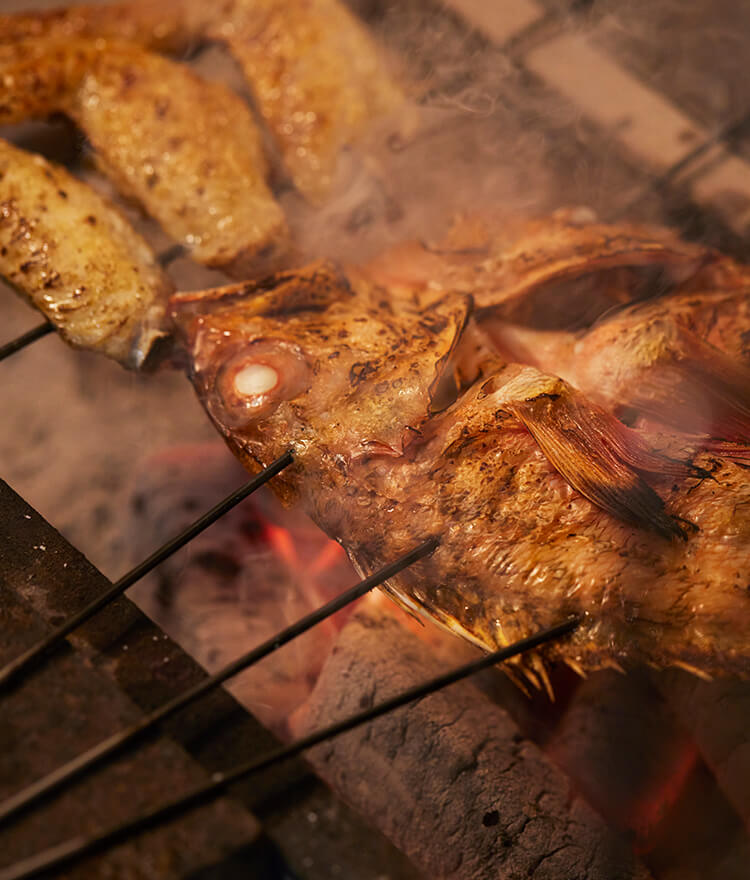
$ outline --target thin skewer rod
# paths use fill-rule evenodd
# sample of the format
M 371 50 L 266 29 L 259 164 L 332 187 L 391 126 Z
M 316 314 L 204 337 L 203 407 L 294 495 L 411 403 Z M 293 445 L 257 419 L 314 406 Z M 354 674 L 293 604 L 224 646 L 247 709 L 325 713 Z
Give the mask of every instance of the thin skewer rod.
M 157 255 L 157 261 L 162 267 L 166 267 L 176 260 L 189 254 L 188 250 L 183 246 L 179 244 L 173 244 Z
M 0 347 L 0 362 L 36 341 L 53 332 L 55 328 L 50 322 L 45 322 Z
M 227 680 L 248 668 L 411 565 L 434 551 L 440 542 L 435 538 L 431 538 L 356 584 L 316 610 L 306 615 L 277 634 L 180 695 L 169 701 L 128 728 L 108 738 L 25 788 L 0 804 L 0 825 L 15 817 L 35 803 L 97 766 L 106 758 L 123 751 L 125 747 L 156 729 L 158 724 Z
M 115 827 L 92 835 L 73 838 L 0 871 L 0 880 L 28 880 L 44 872 L 63 867 L 86 855 L 103 851 L 146 830 L 159 826 L 221 796 L 229 786 L 244 778 L 295 756 L 312 747 L 481 671 L 514 656 L 571 633 L 579 624 L 579 618 L 571 618 L 562 623 L 409 689 L 395 696 L 278 749 L 263 757 L 247 763 L 225 773 L 214 774 L 212 781 L 178 798 Z
M 111 587 L 43 639 L 0 670 L 0 690 L 17 681 L 20 675 L 40 661 L 42 657 L 61 643 L 71 632 L 113 601 L 139 580 L 243 500 L 293 462 L 292 452 L 287 451 L 270 465 L 214 507 L 121 578 Z

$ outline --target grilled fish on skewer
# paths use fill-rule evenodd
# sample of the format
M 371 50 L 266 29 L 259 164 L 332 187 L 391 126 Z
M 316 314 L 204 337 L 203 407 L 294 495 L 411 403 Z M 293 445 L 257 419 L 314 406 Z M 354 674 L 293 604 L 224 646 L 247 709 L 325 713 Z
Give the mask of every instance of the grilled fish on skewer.
M 611 411 L 641 414 L 686 434 L 705 434 L 710 447 L 718 448 L 716 441 L 746 442 L 750 437 L 750 374 L 748 336 L 750 273 L 732 260 L 706 249 L 684 243 L 666 231 L 634 226 L 571 222 L 571 211 L 562 211 L 547 220 L 526 221 L 517 240 L 517 226 L 494 227 L 486 222 L 463 220 L 439 247 L 428 250 L 414 243 L 385 253 L 367 268 L 372 275 L 420 302 L 444 295 L 453 283 L 456 291 L 475 290 L 480 307 L 452 362 L 460 385 L 477 377 L 482 358 L 519 361 L 564 378 Z M 657 276 L 639 277 L 637 272 L 646 265 L 659 271 Z
M 67 41 L 76 36 L 128 39 L 153 49 L 181 53 L 205 41 L 224 43 L 240 65 L 254 96 L 255 105 L 277 142 L 286 169 L 298 190 L 312 202 L 320 202 L 330 189 L 340 152 L 358 140 L 374 120 L 402 106 L 405 97 L 387 72 L 370 37 L 354 17 L 338 0 L 231 0 L 217 8 L 198 0 L 143 0 L 101 7 L 80 5 L 41 14 L 0 16 L 0 41 L 55 37 Z
M 158 265 L 149 247 L 110 204 L 59 166 L 0 141 L 0 274 L 48 317 L 66 341 L 76 347 L 98 350 L 132 368 L 142 367 L 156 341 L 168 333 L 164 315 L 167 297 L 172 290 L 171 282 Z
M 201 81 L 186 67 L 127 43 L 81 40 L 38 40 L 0 47 L 0 119 L 8 123 L 61 111 L 73 119 L 90 139 L 100 166 L 124 194 L 136 200 L 161 223 L 168 234 L 187 247 L 198 261 L 241 277 L 273 263 L 284 251 L 287 236 L 285 218 L 265 183 L 267 168 L 258 130 L 245 103 L 223 85 Z
M 496 222 L 470 217 L 459 218 L 447 236 L 434 247 L 415 242 L 393 247 L 368 265 L 369 274 L 406 298 L 436 299 L 448 292 L 471 293 L 478 310 L 491 308 L 494 315 L 510 321 L 568 327 L 589 323 L 600 313 L 645 294 L 651 280 L 648 272 L 659 274 L 657 290 L 684 281 L 717 258 L 713 251 L 684 241 L 668 230 L 627 223 L 612 225 L 596 222 L 588 210 L 562 209 L 547 217 L 511 222 Z
M 697 456 L 694 465 L 681 464 L 693 450 L 680 435 L 654 437 L 662 452 L 559 378 L 524 365 L 484 364 L 484 374 L 449 407 L 434 412 L 433 396 L 471 317 L 471 298 L 448 295 L 425 310 L 398 297 L 396 312 L 385 291 L 354 275 L 350 282 L 333 268 L 319 267 L 259 284 L 173 298 L 173 312 L 190 355 L 192 378 L 201 399 L 234 452 L 253 470 L 291 446 L 297 463 L 278 478 L 286 500 L 300 502 L 327 533 L 341 542 L 360 567 L 367 569 L 428 533 L 442 535 L 436 555 L 390 582 L 387 589 L 404 605 L 491 649 L 573 612 L 585 619 L 562 657 L 578 669 L 630 662 L 686 666 L 707 673 L 750 673 L 750 630 L 746 581 L 750 550 L 750 490 L 742 470 L 730 460 Z
M 750 289 L 731 290 L 674 294 L 649 303 L 634 305 L 608 317 L 584 333 L 575 334 L 558 331 L 540 333 L 532 328 L 510 325 L 486 316 L 482 323 L 486 339 L 506 356 L 532 363 L 542 369 L 553 369 L 611 410 L 629 411 L 631 419 L 640 416 L 686 434 L 704 435 L 707 447 L 716 448 L 716 440 L 747 446 L 750 441 L 750 375 L 747 334 Z

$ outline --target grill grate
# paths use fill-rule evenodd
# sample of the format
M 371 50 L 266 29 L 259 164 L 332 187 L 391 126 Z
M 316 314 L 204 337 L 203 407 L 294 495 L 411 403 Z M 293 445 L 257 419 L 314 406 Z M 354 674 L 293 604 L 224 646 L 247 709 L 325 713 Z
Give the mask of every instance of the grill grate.
M 625 140 L 621 145 L 629 160 L 647 165 L 642 181 L 622 203 L 611 206 L 610 219 L 636 210 L 655 196 L 661 203 L 666 217 L 681 220 L 689 207 L 691 229 L 720 231 L 714 235 L 737 252 L 743 248 L 746 216 L 741 208 L 730 214 L 705 194 L 711 189 L 702 185 L 707 173 L 700 163 L 721 148 L 720 166 L 731 159 L 741 162 L 736 145 L 746 137 L 750 114 L 744 114 L 708 133 L 697 127 L 699 141 L 686 149 L 666 167 L 657 169 L 638 153 L 639 143 Z M 556 83 L 548 77 L 552 69 L 542 57 L 546 46 L 565 36 L 578 19 L 544 10 L 539 4 L 525 0 L 502 4 L 516 16 L 512 25 L 501 25 L 486 18 L 489 5 L 457 1 L 451 3 L 460 11 L 463 25 L 477 26 L 488 51 L 502 44 L 514 62 L 553 89 Z M 10 817 L 119 750 L 198 697 L 256 659 L 269 644 L 247 654 L 230 667 L 166 702 L 136 723 L 49 774 L 0 806 L 0 819 Z M 237 777 L 298 753 L 321 738 L 345 729 L 338 725 L 245 766 L 137 820 L 120 825 L 111 832 L 90 836 L 69 846 L 41 853 L 37 858 L 0 872 L 2 878 L 33 876 L 68 859 L 127 838 L 148 825 L 152 819 L 171 816 L 219 794 Z M 119 596 L 140 577 L 198 532 L 190 529 L 169 548 L 162 548 L 39 644 L 0 671 L 0 685 L 14 683 L 18 674 L 102 607 L 105 599 Z M 1 361 L 51 332 L 51 326 L 45 323 L 0 347 Z M 255 488 L 251 480 L 231 503 L 229 498 L 199 521 L 203 527 Z M 359 723 L 402 704 L 398 699 L 364 712 L 348 723 Z M 352 599 L 389 575 L 381 572 L 351 590 Z M 307 621 L 300 621 L 292 630 L 313 625 L 327 611 L 323 608 Z M 411 700 L 427 692 L 437 683 L 431 681 L 408 696 Z M 162 256 L 165 264 L 181 255 L 179 248 Z M 426 3 L 419 3 L 433 15 L 447 15 Z M 487 657 L 473 667 L 495 663 L 501 657 Z M 284 466 L 277 462 L 278 470 L 264 474 L 264 482 Z M 564 624 L 559 632 L 544 635 L 561 635 L 572 624 Z M 575 95 L 565 93 L 565 97 L 575 102 Z M 287 637 L 279 634 L 273 645 Z M 595 4 L 573 4 L 580 8 Z M 468 667 L 459 674 L 471 674 Z M 442 677 L 441 686 L 449 682 Z M 458 672 L 449 679 L 457 680 Z
M 214 774 L 213 781 L 152 811 L 105 832 L 101 832 L 83 840 L 75 838 L 0 872 L 0 880 L 26 880 L 46 871 L 62 867 L 83 856 L 100 851 L 185 813 L 222 795 L 230 785 L 297 755 L 323 742 L 431 694 L 526 651 L 570 634 L 578 624 L 578 620 L 572 619 L 560 624 L 438 677 L 305 737 L 266 756 L 247 763 L 225 773 Z

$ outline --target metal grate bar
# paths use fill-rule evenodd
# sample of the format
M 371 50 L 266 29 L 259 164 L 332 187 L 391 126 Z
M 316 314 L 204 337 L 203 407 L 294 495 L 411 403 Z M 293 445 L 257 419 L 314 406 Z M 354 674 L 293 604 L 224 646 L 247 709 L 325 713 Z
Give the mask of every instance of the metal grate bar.
M 706 154 L 715 146 L 724 142 L 730 142 L 742 134 L 750 125 L 750 110 L 740 117 L 721 126 L 712 135 L 701 142 L 676 162 L 652 180 L 615 212 L 612 219 L 620 219 L 636 207 L 652 193 L 660 193 L 674 181 L 680 174 L 697 160 Z
M 0 670 L 0 689 L 17 682 L 23 673 L 31 669 L 49 652 L 59 645 L 66 636 L 109 604 L 176 551 L 180 549 L 209 526 L 293 462 L 293 454 L 288 450 L 270 465 L 160 548 L 116 582 L 112 587 L 35 645 Z
M 263 757 L 247 763 L 225 773 L 215 774 L 212 781 L 162 806 L 115 827 L 90 836 L 71 839 L 0 871 L 0 880 L 25 880 L 72 863 L 87 855 L 105 850 L 144 831 L 158 826 L 222 795 L 230 785 L 299 754 L 314 746 L 433 693 L 512 657 L 551 641 L 562 638 L 574 631 L 580 623 L 579 618 L 570 618 L 564 622 L 411 688 L 395 696 L 278 749 Z
M 232 662 L 216 673 L 165 704 L 126 729 L 108 738 L 14 795 L 0 805 L 0 825 L 17 816 L 32 805 L 97 767 L 103 760 L 121 752 L 124 748 L 154 731 L 158 724 L 232 677 L 245 670 L 406 568 L 433 552 L 439 544 L 438 538 L 430 538 L 397 559 L 356 584 L 332 600 L 300 619 L 258 646 Z

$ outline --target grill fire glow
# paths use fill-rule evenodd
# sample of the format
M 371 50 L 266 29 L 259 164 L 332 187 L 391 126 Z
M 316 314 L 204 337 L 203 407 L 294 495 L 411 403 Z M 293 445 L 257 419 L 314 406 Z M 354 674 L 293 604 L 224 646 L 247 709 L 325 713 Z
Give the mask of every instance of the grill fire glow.
M 177 148 L 159 146 L 168 126 L 158 115 L 132 116 L 157 154 L 139 188 L 142 204 L 210 270 L 180 256 L 164 273 L 146 260 L 157 289 L 198 290 L 261 274 L 288 258 L 295 264 L 325 258 L 360 264 L 397 242 L 409 242 L 372 270 L 374 278 L 411 298 L 414 286 L 437 287 L 430 273 L 447 252 L 455 257 L 457 290 L 482 297 L 472 270 L 492 263 L 472 217 L 454 225 L 445 247 L 435 247 L 457 214 L 491 212 L 515 222 L 572 204 L 575 224 L 626 217 L 701 232 L 701 243 L 670 238 L 654 271 L 654 242 L 645 243 L 637 267 L 607 266 L 603 250 L 586 254 L 602 264 L 582 285 L 563 267 L 546 288 L 556 296 L 531 300 L 507 322 L 488 320 L 484 328 L 509 358 L 552 368 L 578 388 L 617 348 L 600 319 L 627 304 L 630 284 L 645 296 L 685 282 L 704 259 L 703 240 L 745 256 L 750 170 L 742 117 L 750 107 L 750 91 L 735 73 L 745 62 L 732 0 L 720 4 L 633 0 L 601 14 L 602 4 L 577 4 L 568 16 L 559 4 L 514 0 L 498 4 L 359 3 L 394 57 L 396 78 L 422 97 L 418 115 L 386 116 L 335 164 L 324 154 L 325 174 L 317 174 L 314 137 L 306 127 L 329 117 L 303 107 L 289 121 L 273 119 L 274 84 L 257 104 L 274 146 L 273 175 L 241 173 L 242 187 L 220 186 L 208 210 L 201 210 L 202 186 L 194 190 L 187 214 L 162 191 Z M 557 664 L 548 669 L 553 698 L 497 673 L 450 689 L 316 748 L 309 757 L 319 776 L 410 856 L 418 875 L 473 880 L 490 876 L 574 877 L 590 880 L 701 877 L 736 880 L 750 860 L 749 683 L 730 677 L 701 682 L 689 672 L 645 668 L 604 669 L 582 679 Z M 3 365 L 9 430 L 0 443 L 7 478 L 110 575 L 126 569 L 245 479 L 206 424 L 182 377 L 165 373 L 142 380 L 48 340 Z M 345 552 L 302 515 L 263 492 L 230 514 L 128 595 L 210 671 L 220 668 L 358 580 Z M 231 682 L 228 689 L 284 741 L 296 738 L 474 656 L 475 650 L 387 599 L 388 584 Z M 743 439 L 745 373 L 701 357 L 703 340 L 691 337 L 675 350 L 673 361 L 692 366 L 687 397 L 680 385 L 646 415 L 647 430 L 671 413 L 698 435 L 721 425 L 731 442 Z M 239 419 L 313 382 L 312 367 L 291 348 L 270 356 L 266 339 L 243 366 L 241 350 L 222 377 L 221 396 L 242 398 Z M 199 118 L 243 119 L 243 124 L 210 132 L 215 158 L 228 141 L 242 143 L 246 111 L 234 94 L 220 97 L 206 85 Z M 133 348 L 132 330 L 112 314 L 111 355 L 132 366 L 163 333 L 157 320 Z M 690 534 L 689 517 L 659 523 L 678 540 L 644 568 L 646 589 L 625 611 L 634 618 L 669 556 Z M 71 133 L 58 123 L 17 135 L 21 146 L 58 154 Z M 212 49 L 196 61 L 209 80 L 227 78 L 240 93 L 248 83 Z M 254 60 L 240 55 L 235 24 L 203 24 L 199 26 L 251 72 Z M 105 149 L 95 141 L 97 93 L 76 118 L 117 186 Z M 502 278 L 521 303 L 532 260 L 523 256 Z M 8 336 L 30 327 L 27 314 L 7 296 L 1 304 Z M 4 201 L 7 236 L 23 244 L 40 225 L 11 230 L 10 219 L 29 187 Z M 124 202 L 120 206 L 160 251 L 179 252 Z M 637 376 L 623 383 L 636 399 L 619 414 L 629 425 L 647 389 Z M 134 55 L 181 82 L 179 68 L 141 46 Z M 357 68 L 345 84 L 369 80 L 367 54 L 335 53 Z M 112 277 L 105 271 L 98 285 L 83 275 L 70 284 L 79 304 Z M 722 475 L 702 473 L 691 498 L 719 491 Z M 24 254 L 12 282 L 23 288 L 40 255 Z M 233 240 L 236 230 L 252 225 L 264 213 L 251 246 Z M 457 388 L 476 364 L 453 353 Z M 116 57 L 102 57 L 93 51 L 104 74 L 118 80 Z M 285 51 L 284 29 L 268 18 L 274 50 Z M 182 228 L 191 210 L 206 227 L 204 236 Z M 605 403 L 609 387 L 594 378 L 592 394 Z M 300 860 L 299 876 L 317 878 L 317 867 Z M 73 202 L 74 191 L 55 184 L 53 196 Z M 474 529 L 479 512 L 447 528 Z M 571 327 L 563 323 L 574 305 L 584 317 Z M 133 85 L 125 75 L 120 99 L 126 104 Z M 260 140 L 247 129 L 245 141 L 261 154 Z M 222 16 L 246 7 L 240 0 L 223 6 Z M 585 253 L 579 240 L 559 256 Z M 300 3 L 330 12 L 329 0 Z M 217 220 L 216 201 L 233 202 Z M 523 323 L 530 313 L 540 320 L 532 330 Z M 715 314 L 708 332 L 724 333 Z M 748 464 L 732 445 L 738 468 Z M 393 93 L 379 96 L 390 111 Z M 584 339 L 587 322 L 600 329 Z

